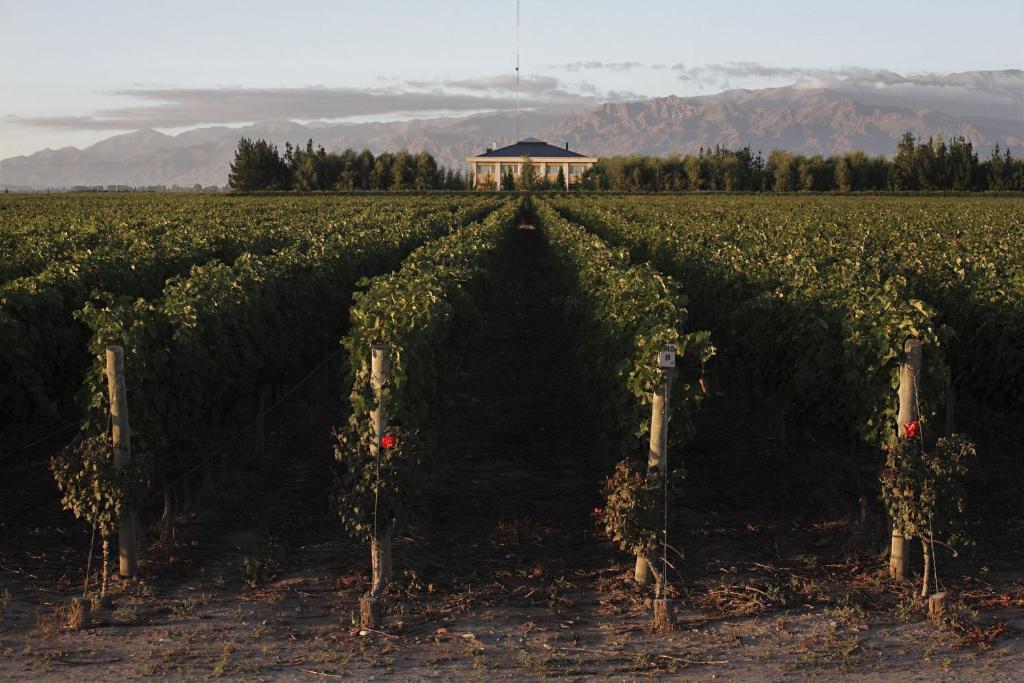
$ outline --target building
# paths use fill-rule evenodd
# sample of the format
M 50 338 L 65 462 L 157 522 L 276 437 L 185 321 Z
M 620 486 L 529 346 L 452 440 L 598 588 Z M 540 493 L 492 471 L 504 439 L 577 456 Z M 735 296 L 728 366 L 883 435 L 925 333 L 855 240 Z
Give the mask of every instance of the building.
M 512 145 L 500 148 L 493 145 L 491 149 L 479 155 L 465 158 L 476 188 L 492 186 L 501 191 L 501 180 L 510 168 L 514 177 L 518 178 L 521 172 L 525 156 L 534 165 L 538 178 L 545 178 L 553 184 L 557 179 L 560 168 L 564 176 L 566 188 L 572 183 L 578 182 L 583 173 L 597 162 L 597 158 L 588 156 L 569 150 L 567 142 L 564 148 L 554 146 L 534 138 L 527 138 Z

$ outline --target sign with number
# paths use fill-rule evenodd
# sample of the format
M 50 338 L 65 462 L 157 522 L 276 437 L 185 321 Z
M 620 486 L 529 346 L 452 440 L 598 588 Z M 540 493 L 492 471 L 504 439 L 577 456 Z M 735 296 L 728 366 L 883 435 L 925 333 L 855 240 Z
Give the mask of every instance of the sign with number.
M 660 368 L 674 368 L 676 364 L 676 346 L 673 344 L 666 344 L 665 348 L 659 353 L 658 360 Z

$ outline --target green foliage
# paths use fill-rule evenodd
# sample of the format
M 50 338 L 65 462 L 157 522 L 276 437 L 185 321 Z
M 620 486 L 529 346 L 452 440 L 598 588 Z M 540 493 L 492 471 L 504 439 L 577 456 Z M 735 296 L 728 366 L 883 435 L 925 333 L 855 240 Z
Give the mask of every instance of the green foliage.
M 241 563 L 242 577 L 246 584 L 252 588 L 257 588 L 271 582 L 278 574 L 282 568 L 284 551 L 280 545 L 271 543 L 262 546 L 254 553 L 243 556 Z
M 304 148 L 286 143 L 284 156 L 279 155 L 276 148 L 261 140 L 256 142 L 243 138 L 239 142 L 228 185 L 237 191 L 255 191 L 296 190 L 300 192 L 334 190 L 348 191 L 371 190 L 465 190 L 466 186 L 461 170 L 440 168 L 433 156 L 426 152 L 413 155 L 404 150 L 394 153 L 385 152 L 375 157 L 367 148 L 358 154 L 350 148 L 338 153 L 329 152 L 322 146 L 315 146 L 311 138 Z
M 952 191 L 1024 191 L 1024 159 L 1014 159 L 1010 153 L 1001 154 L 997 143 L 989 159 L 980 162 L 971 142 L 961 136 L 952 138 L 948 146 L 941 135 L 919 141 L 908 131 L 902 137 L 891 160 L 883 156 L 870 157 L 859 151 L 824 158 L 820 155 L 806 156 L 776 149 L 766 157 L 746 147 L 733 150 L 720 146 L 701 148 L 697 154 L 662 157 L 636 155 L 604 157 L 585 173 L 581 185 L 581 189 L 623 192 L 739 191 L 748 192 Z
M 540 184 L 543 179 L 538 177 L 539 176 L 537 167 L 528 156 L 523 155 L 520 166 L 520 173 L 518 181 L 518 189 L 526 191 L 541 189 Z
M 609 248 L 601 239 L 566 221 L 545 202 L 538 206 L 538 215 L 551 251 L 559 284 L 566 297 L 566 313 L 581 342 L 580 351 L 588 366 L 595 368 L 593 378 L 600 390 L 599 397 L 613 433 L 620 437 L 627 453 L 647 452 L 640 438 L 649 431 L 651 394 L 663 379 L 655 358 L 666 344 L 675 344 L 680 363 L 688 361 L 699 368 L 713 353 L 709 334 L 703 331 L 685 332 L 687 298 L 677 283 L 646 264 L 630 265 L 627 253 Z M 701 394 L 695 378 L 688 377 L 673 383 L 673 432 L 684 441 L 693 430 L 690 414 Z
M 387 434 L 396 438 L 397 445 L 387 449 L 381 448 L 377 457 L 372 453 L 375 436 L 368 420 L 353 421 L 343 430 L 336 433 L 337 443 L 335 447 L 336 458 L 340 465 L 336 484 L 337 506 L 343 529 L 354 538 L 368 540 L 376 534 L 383 534 L 390 524 L 403 524 L 408 507 L 408 498 L 415 490 L 415 479 L 423 462 L 422 447 L 416 432 L 409 432 L 397 427 L 388 428 Z M 389 392 L 386 387 L 380 399 L 387 401 Z
M 0 285 L 0 335 L 6 341 L 0 348 L 0 427 L 35 414 L 53 414 L 55 406 L 79 386 L 88 366 L 88 327 L 74 315 L 91 299 L 108 302 L 115 295 L 151 298 L 159 296 L 167 279 L 187 273 L 189 268 L 216 258 L 229 263 L 245 252 L 262 255 L 325 228 L 301 203 L 279 200 L 275 206 L 260 198 L 230 203 L 227 197 L 147 195 L 76 196 L 22 196 L 0 207 L 7 221 L 0 236 L 17 235 L 19 248 L 5 255 L 9 271 L 19 276 Z M 42 258 L 52 252 L 53 259 Z
M 82 437 L 66 450 L 51 459 L 51 470 L 62 495 L 62 506 L 80 519 L 94 525 L 102 538 L 109 538 L 116 530 L 117 519 L 122 506 L 137 506 L 149 485 L 151 478 L 150 458 L 138 453 L 120 468 L 115 465 L 112 445 L 108 437 Z
M 676 200 L 611 198 L 596 201 L 566 198 L 552 200 L 560 212 L 613 243 L 627 247 L 634 263 L 648 263 L 680 280 L 690 297 L 689 311 L 696 326 L 710 328 L 724 356 L 741 362 L 750 385 L 793 405 L 816 423 L 880 448 L 890 441 L 896 418 L 895 395 L 904 340 L 914 337 L 924 341 L 926 358 L 919 382 L 925 417 L 935 413 L 949 377 L 945 351 L 951 334 L 939 312 L 923 298 L 904 265 L 904 254 L 916 258 L 912 248 L 895 249 L 890 235 L 875 228 L 870 209 L 867 217 L 846 213 L 836 216 L 827 210 L 838 200 L 816 201 L 715 200 L 683 208 Z
M 962 530 L 958 523 L 966 508 L 966 496 L 964 485 L 970 461 L 977 457 L 974 444 L 961 435 L 955 434 L 937 440 L 932 448 L 926 448 L 922 437 L 901 437 L 888 450 L 886 461 L 881 477 L 883 499 L 894 524 L 905 536 L 926 541 L 933 538 L 951 546 L 961 538 Z
M 648 450 L 643 438 L 649 433 L 652 394 L 665 380 L 656 360 L 658 352 L 671 343 L 677 347 L 677 364 L 701 368 L 714 352 L 708 332 L 684 332 L 687 301 L 677 283 L 646 265 L 630 265 L 626 253 L 609 248 L 603 241 L 567 221 L 545 203 L 536 210 L 551 252 L 561 291 L 565 293 L 567 321 L 575 331 L 586 365 L 594 370 L 592 377 L 611 434 L 618 438 L 625 456 L 603 489 L 607 501 L 599 518 L 607 534 L 625 550 L 645 555 L 652 550 L 662 524 L 662 486 L 657 471 L 643 476 Z M 684 376 L 673 382 L 672 411 L 672 434 L 677 443 L 684 443 L 693 433 L 692 412 L 700 399 L 699 377 Z M 675 478 L 682 477 L 682 468 L 677 468 Z
M 477 319 L 494 261 L 503 250 L 511 234 L 515 205 L 508 201 L 484 221 L 464 227 L 447 236 L 428 243 L 411 253 L 397 272 L 381 275 L 365 284 L 366 290 L 356 293 L 350 315 L 351 329 L 342 342 L 349 354 L 352 371 L 351 417 L 345 430 L 339 432 L 335 453 L 340 464 L 339 511 L 345 529 L 359 538 L 368 538 L 374 530 L 374 507 L 377 511 L 376 529 L 381 530 L 402 517 L 420 460 L 419 433 L 429 425 L 442 376 L 455 365 L 455 334 Z M 375 437 L 369 415 L 379 400 L 383 402 L 392 434 L 399 445 L 381 451 L 379 460 L 370 453 Z M 378 397 L 371 390 L 370 348 L 376 344 L 386 344 L 391 365 L 390 378 Z
M 191 467 L 199 457 L 194 446 L 198 426 L 220 423 L 236 408 L 239 396 L 256 395 L 262 385 L 281 380 L 288 371 L 309 367 L 328 353 L 346 323 L 345 317 L 324 315 L 323 310 L 344 311 L 358 279 L 394 268 L 415 247 L 491 210 L 495 201 L 405 200 L 378 203 L 374 210 L 351 216 L 345 232 L 338 232 L 335 225 L 305 234 L 293 244 L 266 256 L 242 255 L 231 264 L 214 260 L 194 268 L 187 276 L 170 279 L 157 299 L 121 297 L 87 303 L 77 316 L 93 334 L 88 347 L 94 360 L 80 392 L 87 433 L 102 433 L 107 423 L 108 404 L 103 349 L 110 344 L 123 345 L 133 435 L 141 451 L 154 454 L 156 469 L 167 476 Z M 165 457 L 174 450 L 178 457 Z
M 662 541 L 660 531 L 663 525 L 665 492 L 660 471 L 653 470 L 644 474 L 629 460 L 622 460 L 617 463 L 613 473 L 606 481 L 602 491 L 606 505 L 596 513 L 597 521 L 604 533 L 624 551 L 633 555 L 648 557 L 660 546 Z M 677 468 L 669 474 L 668 495 L 670 499 L 676 496 L 684 474 L 683 470 Z
M 289 189 L 291 182 L 288 167 L 275 146 L 264 140 L 253 140 L 243 137 L 239 141 L 230 169 L 228 184 L 232 189 L 243 191 L 266 190 L 282 190 Z

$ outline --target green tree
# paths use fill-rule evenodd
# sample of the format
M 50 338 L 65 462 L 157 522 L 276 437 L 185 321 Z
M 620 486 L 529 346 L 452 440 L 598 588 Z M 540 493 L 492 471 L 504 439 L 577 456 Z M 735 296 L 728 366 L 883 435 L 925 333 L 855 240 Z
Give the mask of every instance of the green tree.
M 901 138 L 894 157 L 891 177 L 892 189 L 897 190 L 916 190 L 921 189 L 918 180 L 917 165 L 916 142 L 912 132 L 908 131 Z
M 512 168 L 512 164 L 506 166 L 501 178 L 501 190 L 512 190 L 516 189 L 516 180 Z
M 373 176 L 376 166 L 376 160 L 373 154 L 369 150 L 364 148 L 356 158 L 353 170 L 353 177 L 355 189 L 362 190 L 368 190 L 372 188 L 373 182 Z
M 521 168 L 519 182 L 520 189 L 529 190 L 537 189 L 538 183 L 538 175 L 536 166 L 527 155 L 523 155 L 521 161 Z
M 852 188 L 852 173 L 849 163 L 845 157 L 838 157 L 834 159 L 835 181 L 836 189 L 842 192 L 850 192 Z
M 228 185 L 231 189 L 239 191 L 282 190 L 290 189 L 290 172 L 275 146 L 262 139 L 254 141 L 244 137 L 239 140 L 234 160 L 230 165 Z
M 370 174 L 369 189 L 376 190 L 387 190 L 391 188 L 392 180 L 394 176 L 391 169 L 394 157 L 395 156 L 385 151 L 376 157 L 373 168 Z
M 793 155 L 781 150 L 773 150 L 769 155 L 767 167 L 772 178 L 772 190 L 776 192 L 788 192 L 797 189 L 796 166 Z
M 406 190 L 413 188 L 414 176 L 414 163 L 410 155 L 404 149 L 394 155 L 390 168 L 391 178 L 390 188 L 398 190 Z
M 978 172 L 978 160 L 971 143 L 961 136 L 951 139 L 949 147 L 949 187 L 954 190 L 965 191 L 975 189 Z
M 415 166 L 413 174 L 413 184 L 416 190 L 422 191 L 434 188 L 443 187 L 446 189 L 455 189 L 447 186 L 444 174 L 442 170 L 440 183 L 438 177 L 439 172 L 437 163 L 429 153 L 423 151 L 416 155 L 415 160 Z
M 994 147 L 990 158 L 988 161 L 988 172 L 987 177 L 988 185 L 988 189 L 994 191 L 1001 191 L 1005 189 L 1005 181 L 1006 159 L 1001 155 L 999 145 L 997 142 Z M 1006 155 L 1009 156 L 1008 150 Z
M 691 154 L 687 154 L 683 160 L 683 168 L 686 178 L 686 187 L 690 190 L 699 190 L 704 189 L 701 159 Z

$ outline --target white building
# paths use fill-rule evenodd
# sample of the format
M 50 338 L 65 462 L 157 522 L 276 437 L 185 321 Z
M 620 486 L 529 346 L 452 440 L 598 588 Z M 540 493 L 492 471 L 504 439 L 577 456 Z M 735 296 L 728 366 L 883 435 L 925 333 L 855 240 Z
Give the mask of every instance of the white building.
M 588 156 L 569 150 L 567 142 L 564 149 L 534 138 L 527 138 L 512 145 L 500 148 L 494 147 L 482 154 L 465 158 L 474 182 L 474 188 L 492 186 L 501 191 L 501 180 L 510 168 L 514 177 L 518 178 L 522 171 L 523 157 L 527 157 L 536 170 L 538 179 L 545 178 L 554 185 L 561 169 L 566 188 L 572 183 L 578 182 L 583 173 L 597 162 L 597 158 Z

